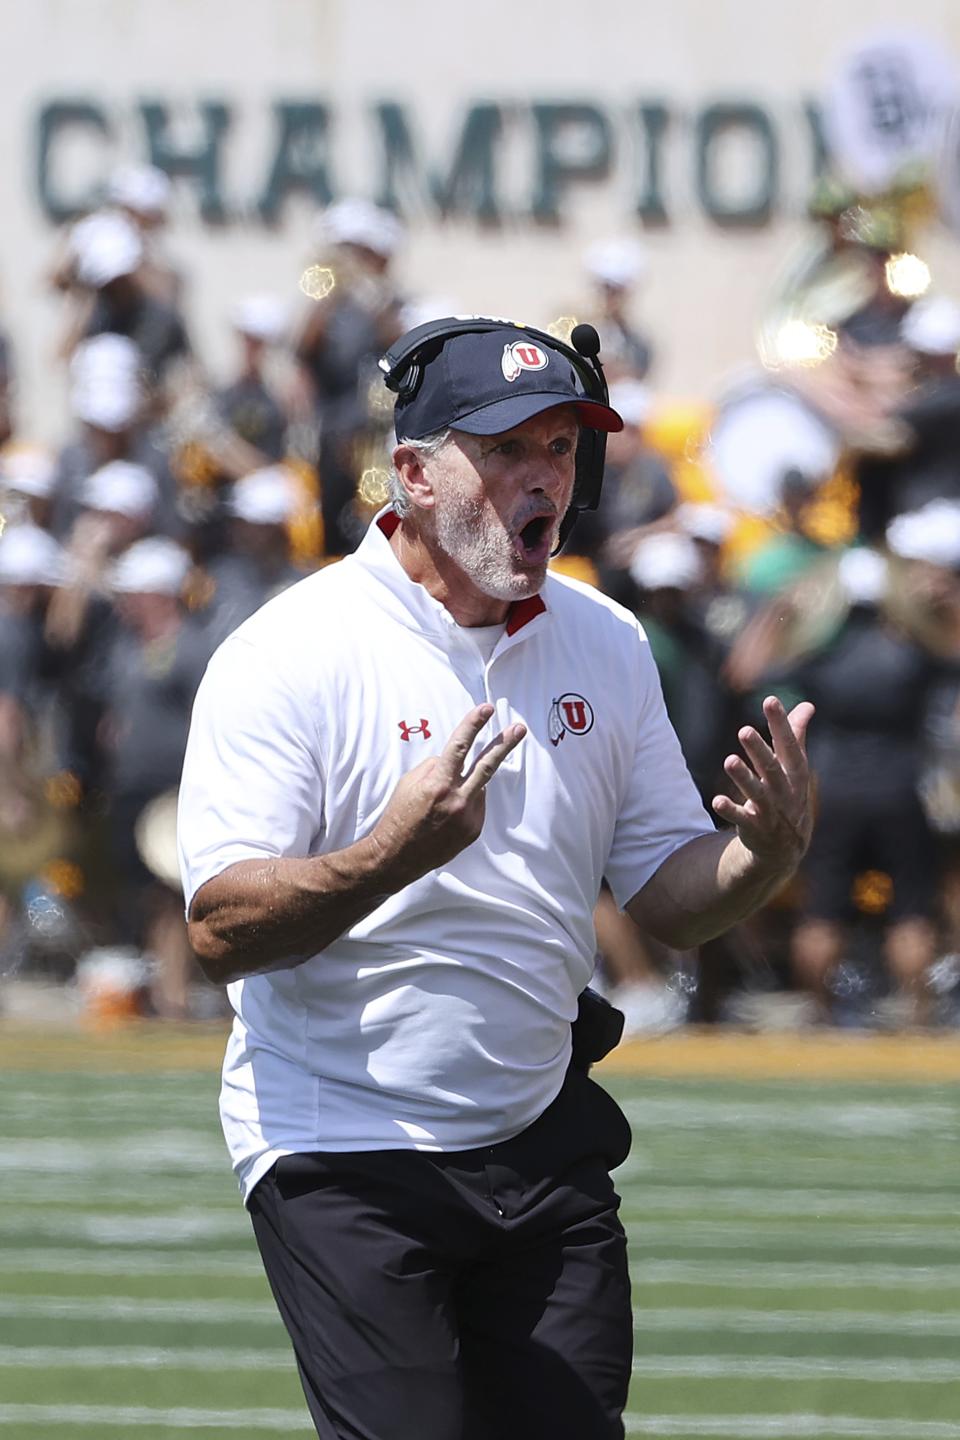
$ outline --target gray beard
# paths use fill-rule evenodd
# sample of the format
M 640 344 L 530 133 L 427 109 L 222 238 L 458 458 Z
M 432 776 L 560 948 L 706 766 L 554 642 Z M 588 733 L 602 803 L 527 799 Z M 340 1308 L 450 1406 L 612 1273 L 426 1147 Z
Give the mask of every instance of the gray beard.
M 519 571 L 514 568 L 515 552 L 507 531 L 484 517 L 483 502 L 467 499 L 451 488 L 446 488 L 434 509 L 436 539 L 440 548 L 455 561 L 482 594 L 504 601 L 523 599 L 539 591 L 546 576 L 546 564 L 534 570 Z

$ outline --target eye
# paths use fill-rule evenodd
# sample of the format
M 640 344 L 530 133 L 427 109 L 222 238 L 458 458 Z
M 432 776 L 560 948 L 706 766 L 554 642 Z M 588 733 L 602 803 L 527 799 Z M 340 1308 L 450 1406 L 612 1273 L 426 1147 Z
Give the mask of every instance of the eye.
M 519 456 L 522 452 L 522 447 L 521 442 L 517 439 L 509 439 L 499 443 L 495 448 L 495 453 L 503 455 L 509 458 L 513 458 Z
M 565 456 L 571 454 L 575 447 L 575 442 L 569 437 L 559 437 L 552 442 L 551 447 L 553 453 L 561 456 Z

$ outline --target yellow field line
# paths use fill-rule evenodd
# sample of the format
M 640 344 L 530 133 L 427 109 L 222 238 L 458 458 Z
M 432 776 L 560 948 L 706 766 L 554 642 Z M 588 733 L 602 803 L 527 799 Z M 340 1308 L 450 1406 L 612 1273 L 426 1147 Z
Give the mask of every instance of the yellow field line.
M 960 1080 L 960 1035 L 916 1034 L 879 1035 L 862 1032 L 800 1032 L 755 1034 L 727 1030 L 686 1029 L 660 1037 L 629 1041 L 612 1053 L 599 1069 L 612 1073 L 669 1077 L 808 1079 L 941 1083 Z
M 938 1082 L 960 1081 L 960 1034 L 908 1034 L 885 1036 L 853 1032 L 749 1033 L 723 1029 L 686 1029 L 664 1036 L 631 1041 L 620 1046 L 599 1068 L 601 1072 L 655 1077 L 758 1078 Z M 113 1071 L 134 1073 L 167 1070 L 218 1071 L 228 1029 L 224 1023 L 182 1026 L 145 1021 L 132 1021 L 107 1028 L 29 1025 L 0 1020 L 0 1069 L 54 1071 Z

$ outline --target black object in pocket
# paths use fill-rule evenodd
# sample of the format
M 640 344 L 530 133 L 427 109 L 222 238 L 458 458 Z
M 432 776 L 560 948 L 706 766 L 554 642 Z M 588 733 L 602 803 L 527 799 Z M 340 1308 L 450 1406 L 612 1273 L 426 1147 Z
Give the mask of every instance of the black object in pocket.
M 591 1066 L 605 1056 L 621 1041 L 625 1020 L 624 1014 L 588 986 L 578 997 L 578 1015 L 572 1026 L 572 1048 L 571 1065 L 586 1074 Z

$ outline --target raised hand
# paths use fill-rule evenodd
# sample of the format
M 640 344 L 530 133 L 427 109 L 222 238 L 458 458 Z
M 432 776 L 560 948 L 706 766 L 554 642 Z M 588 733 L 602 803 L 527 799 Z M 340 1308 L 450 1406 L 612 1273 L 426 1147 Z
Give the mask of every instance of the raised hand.
M 482 704 L 473 708 L 458 725 L 442 751 L 406 773 L 397 785 L 371 837 L 382 851 L 384 866 L 407 884 L 452 859 L 479 837 L 485 817 L 485 788 L 507 755 L 520 743 L 527 731 L 523 724 L 514 724 L 493 738 L 464 774 L 465 761 L 478 736 L 495 711 L 491 704 Z
M 737 735 L 749 762 L 738 755 L 727 755 L 723 768 L 742 796 L 742 804 L 724 795 L 713 798 L 713 809 L 720 819 L 736 827 L 741 843 L 769 868 L 791 872 L 807 850 L 813 823 L 810 778 L 805 746 L 806 731 L 815 709 L 808 701 L 797 705 L 788 715 L 779 699 L 767 696 L 763 704 L 772 743 L 768 744 L 753 727 L 743 727 Z

